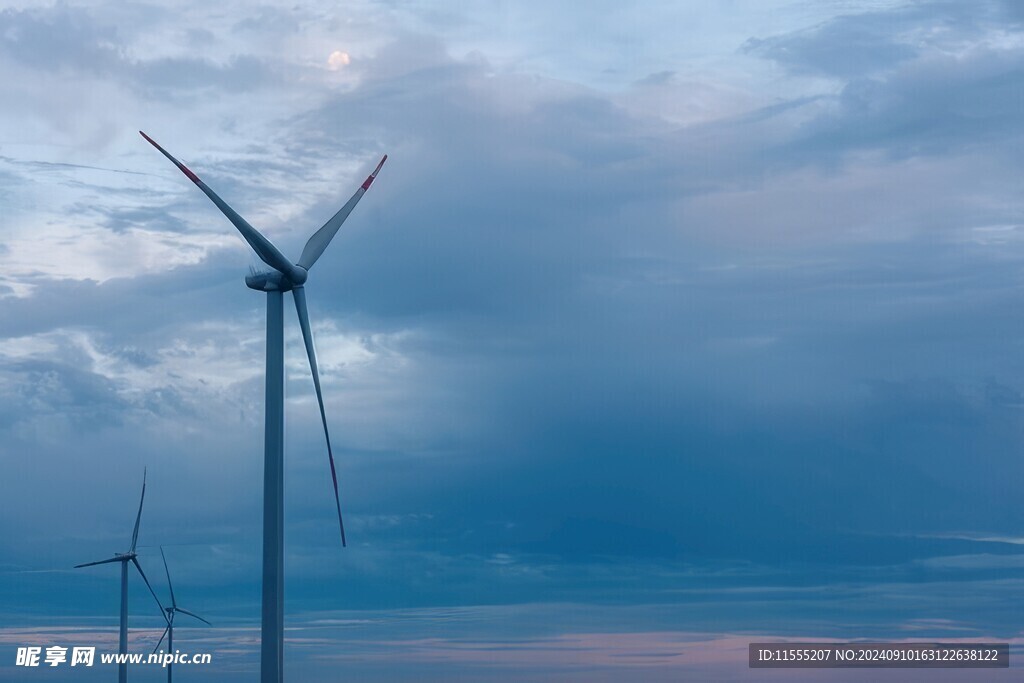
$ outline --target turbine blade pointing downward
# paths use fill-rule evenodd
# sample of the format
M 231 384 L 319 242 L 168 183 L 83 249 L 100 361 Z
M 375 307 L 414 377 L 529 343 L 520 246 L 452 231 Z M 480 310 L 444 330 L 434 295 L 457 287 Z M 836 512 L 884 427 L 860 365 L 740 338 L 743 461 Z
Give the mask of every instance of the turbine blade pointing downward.
M 142 569 L 140 564 L 134 556 L 130 559 L 144 581 L 151 594 L 158 605 L 163 616 L 167 621 L 167 615 L 159 599 L 155 593 L 143 570 Z
M 168 624 L 153 650 L 154 654 L 159 650 L 160 646 L 167 635 L 172 625 L 168 622 Z
M 326 439 L 333 485 L 342 543 L 343 547 L 346 546 L 346 539 L 340 504 L 339 490 L 335 463 L 329 435 L 313 339 L 310 326 L 304 288 L 300 286 L 293 289 L 293 295 L 310 366 Z
M 201 190 L 205 193 L 236 228 L 261 259 L 268 265 L 284 274 L 294 281 L 304 281 L 304 274 L 291 263 L 280 251 L 277 247 L 238 214 L 194 173 L 187 167 L 170 154 L 151 138 L 143 132 L 139 131 L 144 138 L 173 163 Z
M 134 553 L 136 547 L 144 499 L 146 484 L 146 471 L 144 468 L 144 477 L 142 489 L 142 493 L 140 499 L 140 503 L 133 532 L 130 552 Z
M 212 626 L 210 622 L 203 618 L 191 612 L 181 608 L 175 608 L 175 611 L 188 615 L 205 623 Z
M 322 254 L 351 212 L 370 186 L 387 159 L 385 154 L 375 169 L 367 178 L 361 186 L 344 206 L 315 233 L 311 236 L 304 248 L 297 265 L 308 271 L 315 263 Z

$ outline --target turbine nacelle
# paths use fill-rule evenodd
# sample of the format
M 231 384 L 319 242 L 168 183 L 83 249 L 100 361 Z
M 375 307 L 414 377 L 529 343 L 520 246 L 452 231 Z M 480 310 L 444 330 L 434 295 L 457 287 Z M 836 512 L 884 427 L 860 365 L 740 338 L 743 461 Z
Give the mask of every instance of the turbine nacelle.
M 255 290 L 267 292 L 274 291 L 287 292 L 302 284 L 306 281 L 307 271 L 299 266 L 295 268 L 301 276 L 296 280 L 278 271 L 263 272 L 255 273 L 246 277 L 245 282 L 248 287 Z

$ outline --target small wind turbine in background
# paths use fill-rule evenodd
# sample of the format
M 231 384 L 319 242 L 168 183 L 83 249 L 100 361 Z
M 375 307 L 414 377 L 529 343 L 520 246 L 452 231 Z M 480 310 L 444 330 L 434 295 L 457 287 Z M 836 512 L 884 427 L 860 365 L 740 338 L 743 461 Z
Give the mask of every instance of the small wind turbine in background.
M 171 600 L 171 606 L 162 608 L 166 614 L 167 626 L 156 646 L 153 651 L 155 654 L 159 649 L 165 636 L 167 638 L 167 649 L 168 653 L 173 654 L 173 635 L 174 621 L 176 613 L 180 613 L 185 614 L 201 621 L 208 625 L 212 625 L 209 621 L 189 611 L 179 607 L 177 605 L 163 547 L 161 545 L 160 550 L 165 568 Z M 167 665 L 167 682 L 171 683 L 173 663 Z
M 125 553 L 115 553 L 114 557 L 104 560 L 77 565 L 74 568 L 79 568 L 117 562 L 121 562 L 119 654 L 127 654 L 128 588 L 128 564 L 132 563 L 144 581 L 151 594 L 163 613 L 164 609 L 148 580 L 137 558 L 136 549 L 146 485 L 146 475 L 144 469 L 144 477 L 139 507 L 132 536 L 130 550 Z M 127 683 L 127 664 L 123 662 L 119 664 L 118 683 Z
M 274 245 L 228 205 L 194 173 L 140 130 L 141 135 L 168 159 L 211 200 L 236 228 L 262 261 L 274 270 L 270 272 L 254 273 L 244 279 L 249 288 L 267 293 L 266 379 L 262 603 L 261 640 L 261 683 L 280 683 L 283 679 L 283 529 L 284 374 L 283 293 L 292 292 L 311 371 L 326 440 L 342 543 L 346 544 L 334 458 L 329 436 L 318 368 L 304 290 L 309 271 L 323 253 L 343 223 L 370 186 L 386 160 L 386 155 L 343 207 L 309 238 L 297 262 L 292 264 Z

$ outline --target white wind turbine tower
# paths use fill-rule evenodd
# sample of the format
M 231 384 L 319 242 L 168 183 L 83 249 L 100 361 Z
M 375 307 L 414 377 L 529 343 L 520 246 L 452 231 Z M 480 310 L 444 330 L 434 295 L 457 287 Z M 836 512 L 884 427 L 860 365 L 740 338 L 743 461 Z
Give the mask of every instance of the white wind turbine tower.
M 173 655 L 174 651 L 173 642 L 174 624 L 175 614 L 180 613 L 185 614 L 212 626 L 209 621 L 200 616 L 182 608 L 177 605 L 163 548 L 161 545 L 160 549 L 167 578 L 172 606 L 163 608 L 166 614 L 167 626 L 156 646 L 153 651 L 155 654 L 159 649 L 165 636 L 168 644 L 167 652 Z M 173 663 L 167 665 L 167 679 L 168 683 L 172 683 L 172 675 Z
M 306 302 L 304 287 L 309 271 L 323 253 L 342 224 L 368 189 L 386 160 L 386 155 L 343 207 L 309 238 L 297 262 L 293 264 L 265 237 L 240 216 L 194 173 L 140 130 L 141 135 L 174 164 L 208 197 L 236 228 L 262 261 L 274 271 L 253 274 L 245 278 L 247 287 L 267 293 L 266 380 L 263 539 L 262 617 L 261 626 L 261 683 L 280 683 L 283 678 L 283 478 L 284 430 L 284 372 L 283 293 L 292 292 L 308 358 L 326 439 L 342 544 L 346 544 L 338 491 L 337 475 L 327 425 L 318 369 Z
M 125 553 L 115 553 L 114 557 L 104 560 L 77 565 L 74 568 L 79 568 L 109 563 L 121 562 L 120 610 L 119 653 L 123 655 L 127 653 L 128 590 L 127 585 L 129 563 L 133 564 L 142 578 L 163 613 L 164 609 L 152 588 L 137 558 L 136 548 L 145 493 L 146 477 L 144 469 L 144 477 L 140 502 L 129 551 Z M 127 683 L 127 664 L 122 662 L 119 666 L 118 683 Z

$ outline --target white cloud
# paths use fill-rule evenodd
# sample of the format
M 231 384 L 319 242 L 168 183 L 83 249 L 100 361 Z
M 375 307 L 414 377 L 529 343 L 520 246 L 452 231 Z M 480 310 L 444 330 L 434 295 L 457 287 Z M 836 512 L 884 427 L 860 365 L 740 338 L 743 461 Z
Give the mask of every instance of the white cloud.
M 203 262 L 211 252 L 236 246 L 237 241 L 231 233 L 171 234 L 137 228 L 116 232 L 92 226 L 57 225 L 51 224 L 44 226 L 25 226 L 6 241 L 7 249 L 0 258 L 0 265 L 9 279 L 44 277 L 94 280 L 101 283 L 114 278 L 143 276 Z M 31 285 L 17 291 L 21 296 L 31 291 Z M 45 238 L 40 239 L 40 233 L 45 233 Z

